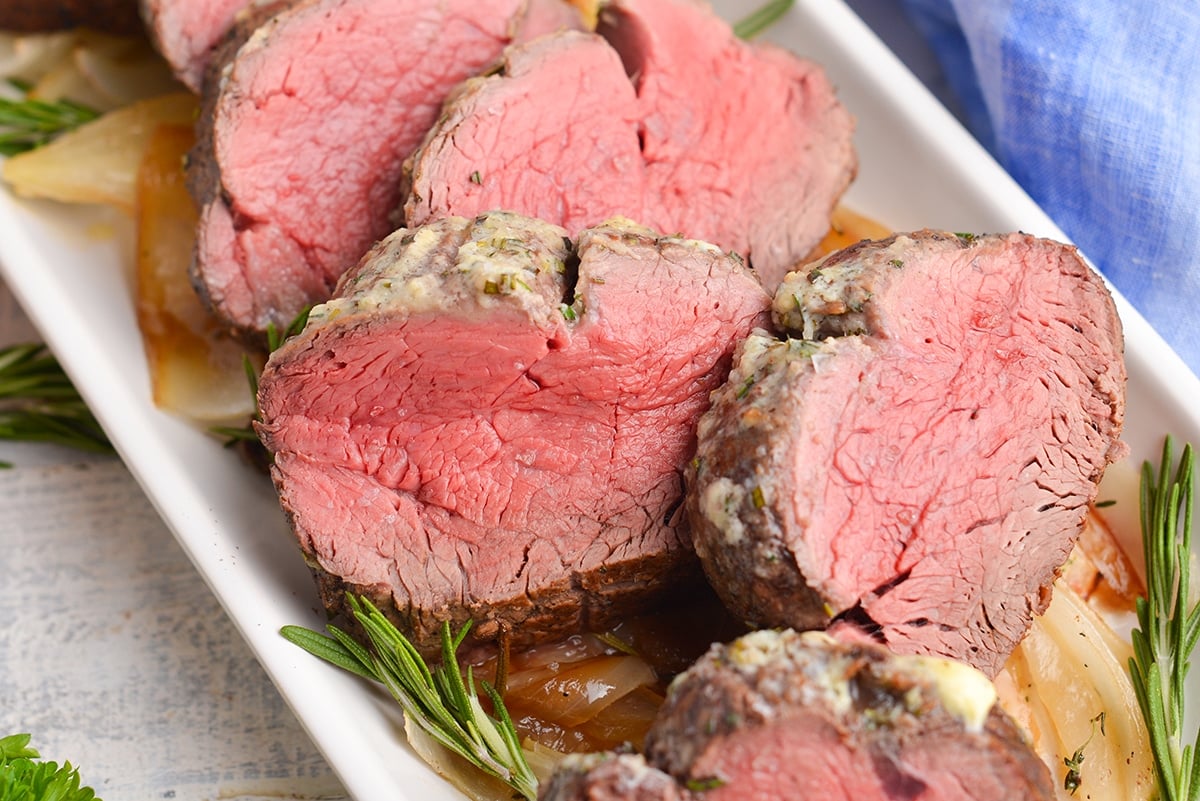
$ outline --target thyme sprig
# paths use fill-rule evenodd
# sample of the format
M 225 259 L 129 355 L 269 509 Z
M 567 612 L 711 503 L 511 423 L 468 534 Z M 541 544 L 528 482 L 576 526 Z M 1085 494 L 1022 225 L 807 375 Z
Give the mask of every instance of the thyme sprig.
M 0 98 L 0 155 L 9 156 L 35 148 L 47 143 L 59 135 L 97 118 L 98 112 L 86 106 L 67 100 L 48 102 L 27 97 L 29 86 L 10 80 L 9 84 L 22 93 L 22 99 Z
M 733 31 L 737 37 L 746 40 L 753 38 L 768 28 L 781 18 L 794 5 L 794 0 L 770 0 L 756 10 L 740 20 L 733 25 Z
M 1082 768 L 1085 757 L 1085 750 L 1095 736 L 1098 723 L 1101 736 L 1105 736 L 1105 724 L 1106 712 L 1102 711 L 1090 720 L 1092 727 L 1088 737 L 1080 747 L 1069 757 L 1064 758 L 1064 765 L 1067 769 L 1064 777 L 1063 788 L 1072 795 L 1076 794 L 1083 781 Z
M 15 734 L 0 738 L 0 799 L 11 801 L 95 801 L 95 794 L 91 787 L 82 786 L 78 771 L 68 762 L 61 766 L 51 761 L 39 761 L 40 754 L 29 746 L 30 734 Z
M 491 701 L 494 713 L 488 714 L 481 705 L 472 669 L 468 666 L 465 677 L 457 659 L 457 651 L 470 628 L 469 622 L 453 635 L 448 622 L 443 622 L 441 633 L 442 664 L 430 669 L 414 646 L 370 601 L 347 594 L 353 616 L 366 633 L 370 648 L 365 648 L 344 631 L 333 625 L 327 626 L 328 636 L 299 626 L 285 626 L 280 632 L 286 639 L 317 656 L 352 673 L 382 683 L 405 711 L 408 725 L 417 725 L 440 744 L 485 772 L 501 780 L 529 801 L 537 799 L 538 782 L 521 749 L 519 736 L 498 692 L 486 680 L 477 682 Z
M 115 452 L 103 431 L 58 362 L 44 344 L 32 343 L 0 348 L 0 438 L 5 440 L 54 443 L 94 453 L 111 454 Z
M 1162 461 L 1157 475 L 1148 461 L 1143 467 L 1141 483 L 1141 520 L 1147 579 L 1147 596 L 1138 599 L 1136 607 L 1138 626 L 1132 633 L 1134 655 L 1129 662 L 1132 681 L 1149 735 L 1163 801 L 1194 801 L 1200 794 L 1200 762 L 1196 761 L 1197 739 L 1185 745 L 1183 738 L 1185 699 L 1184 683 L 1200 630 L 1200 605 L 1192 599 L 1190 570 L 1194 481 L 1194 455 L 1190 445 L 1185 446 L 1172 478 L 1172 444 L 1169 437 L 1163 447 Z

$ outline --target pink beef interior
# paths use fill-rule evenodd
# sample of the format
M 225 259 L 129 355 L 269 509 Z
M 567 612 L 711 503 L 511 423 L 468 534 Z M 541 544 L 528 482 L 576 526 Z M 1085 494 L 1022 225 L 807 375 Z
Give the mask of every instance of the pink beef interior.
M 470 216 L 499 207 L 559 224 L 573 234 L 618 214 L 641 221 L 649 195 L 637 134 L 638 105 L 634 89 L 626 77 L 617 54 L 598 36 L 576 32 L 565 32 L 513 49 L 506 56 L 508 80 L 486 79 L 469 83 L 453 100 L 444 124 L 449 135 L 429 138 L 419 156 L 405 215 L 413 227 L 452 214 Z
M 798 546 L 803 570 L 842 610 L 859 603 L 869 619 L 881 625 L 892 648 L 957 654 L 993 651 L 996 645 L 957 641 L 964 637 L 994 636 L 1014 640 L 999 651 L 1006 653 L 1025 630 L 1028 612 L 1044 609 L 1046 589 L 1066 557 L 1113 448 L 1110 398 L 1121 396 L 1120 336 L 1099 282 L 1079 280 L 1086 266 L 1065 251 L 1020 238 L 1008 254 L 1017 266 L 1009 267 L 980 248 L 942 252 L 935 270 L 910 259 L 873 287 L 869 344 L 856 337 L 827 341 L 807 394 L 802 431 L 814 447 L 792 465 L 790 484 L 800 490 L 789 512 L 807 534 L 807 545 Z
M 776 801 L 780 799 L 820 799 L 826 801 L 988 801 L 1027 796 L 1011 794 L 1019 776 L 1013 755 L 980 737 L 933 728 L 876 744 L 869 735 L 855 740 L 827 719 L 815 714 L 793 716 L 783 721 L 747 729 L 713 744 L 690 769 L 693 786 L 713 777 L 728 777 L 726 782 L 702 794 L 705 801 Z
M 878 643 L 845 643 L 814 632 L 802 634 L 786 629 L 757 631 L 727 645 L 718 644 L 673 682 L 646 739 L 646 761 L 712 801 L 773 801 L 777 799 L 836 801 L 999 801 L 1003 799 L 1048 799 L 1053 797 L 1050 774 L 1017 727 L 997 706 L 982 710 L 983 717 L 968 721 L 963 715 L 957 694 L 977 692 L 987 680 L 963 667 L 902 659 Z
M 773 289 L 788 268 L 808 255 L 828 229 L 830 211 L 854 174 L 857 165 L 851 142 L 853 123 L 820 68 L 775 48 L 748 45 L 734 37 L 727 23 L 690 0 L 620 0 L 604 11 L 600 37 L 569 32 L 508 51 L 503 72 L 472 80 L 455 95 L 413 159 L 412 191 L 404 207 L 409 226 L 452 215 L 470 216 L 495 208 L 510 209 L 562 225 L 572 233 L 616 215 L 632 217 L 655 229 L 705 240 L 748 257 L 766 286 Z
M 724 776 L 726 781 L 703 794 L 706 801 L 774 801 L 778 799 L 821 799 L 825 801 L 873 801 L 892 798 L 880 792 L 870 766 L 870 753 L 841 736 L 833 724 L 817 714 L 796 716 L 781 723 L 751 727 L 719 742 L 704 752 L 690 768 L 693 784 Z
M 600 31 L 620 53 L 636 86 L 641 109 L 639 129 L 650 190 L 646 218 L 664 230 L 677 230 L 747 255 L 767 287 L 774 289 L 786 271 L 807 255 L 827 232 L 831 210 L 858 167 L 851 140 L 853 120 L 837 99 L 821 67 L 771 45 L 748 44 L 732 35 L 729 25 L 689 0 L 617 0 L 605 14 Z
M 326 570 L 352 585 L 389 588 L 399 609 L 417 609 L 434 616 L 465 607 L 486 617 L 493 607 L 576 581 L 579 575 L 652 554 L 680 551 L 677 527 L 666 523 L 681 496 L 680 472 L 692 452 L 694 421 L 707 405 L 707 395 L 724 377 L 734 338 L 760 320 L 767 300 L 749 274 L 729 269 L 730 259 L 715 251 L 704 257 L 713 273 L 698 273 L 694 253 L 675 263 L 669 253 L 648 260 L 646 248 L 622 249 L 619 240 L 602 248 L 583 243 L 575 301 L 579 319 L 571 323 L 555 308 L 544 317 L 505 306 L 483 309 L 468 301 L 451 310 L 342 318 L 286 345 L 265 377 L 261 400 L 268 441 L 275 453 L 276 480 L 304 549 Z M 565 607 L 563 618 L 587 613 Z
M 496 58 L 509 40 L 521 0 L 449 0 L 435 4 L 410 0 L 308 0 L 280 14 L 263 26 L 240 50 L 227 76 L 213 119 L 213 147 L 222 191 L 204 207 L 197 254 L 198 272 L 219 314 L 242 328 L 262 330 L 268 321 L 284 327 L 304 305 L 325 300 L 337 279 L 375 241 L 395 228 L 391 216 L 400 204 L 401 164 L 433 123 L 449 89 Z

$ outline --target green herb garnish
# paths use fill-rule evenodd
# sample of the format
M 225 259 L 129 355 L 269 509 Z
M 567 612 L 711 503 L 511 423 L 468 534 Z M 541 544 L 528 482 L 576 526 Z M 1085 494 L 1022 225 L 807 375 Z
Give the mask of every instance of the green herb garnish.
M 0 440 L 52 443 L 95 453 L 110 454 L 116 453 L 105 434 L 57 360 L 43 344 L 21 344 L 0 349 Z
M 1068 769 L 1065 775 L 1063 786 L 1065 790 L 1074 795 L 1082 784 L 1082 765 L 1085 759 L 1084 751 L 1095 735 L 1098 723 L 1101 736 L 1105 736 L 1105 712 L 1101 712 L 1091 719 L 1092 729 L 1086 741 L 1069 757 L 1064 758 L 1064 765 Z
M 688 779 L 685 783 L 686 788 L 690 791 L 695 792 L 704 792 L 722 787 L 726 784 L 726 781 L 718 777 L 707 777 L 699 779 Z
M 38 751 L 28 747 L 31 738 L 29 734 L 15 734 L 0 738 L 0 799 L 7 801 L 95 801 L 96 797 L 91 787 L 81 786 L 81 780 L 77 770 L 68 762 L 61 766 L 51 761 L 40 762 Z
M 794 5 L 794 0 L 770 0 L 755 11 L 743 18 L 733 25 L 733 31 L 738 38 L 745 39 L 753 38 L 771 26 L 787 12 Z
M 442 664 L 431 669 L 410 641 L 369 601 L 348 593 L 347 597 L 353 616 L 366 633 L 370 646 L 365 648 L 337 626 L 327 626 L 329 636 L 298 626 L 285 626 L 280 632 L 286 639 L 318 657 L 355 674 L 384 684 L 404 710 L 409 725 L 416 725 L 441 744 L 481 770 L 501 780 L 529 801 L 536 801 L 539 782 L 526 761 L 517 731 L 498 692 L 484 680 L 478 681 L 494 707 L 491 715 L 482 708 L 470 666 L 464 675 L 457 659 L 457 651 L 470 628 L 469 622 L 454 636 L 447 622 L 443 622 L 441 633 Z
M 1157 477 L 1150 463 L 1143 464 L 1140 508 L 1147 581 L 1147 596 L 1136 601 L 1138 628 L 1131 633 L 1134 655 L 1130 661 L 1131 679 L 1148 731 L 1163 801 L 1193 801 L 1200 793 L 1200 765 L 1195 758 L 1197 742 L 1183 744 L 1185 696 L 1184 682 L 1200 629 L 1200 606 L 1190 599 L 1191 528 L 1194 484 L 1194 455 L 1190 445 L 1185 446 L 1172 478 L 1172 444 L 1169 437 L 1164 445 L 1161 464 Z
M 85 106 L 66 100 L 48 102 L 25 97 L 18 100 L 0 98 L 0 155 L 9 156 L 30 150 L 45 144 L 62 134 L 98 117 L 98 112 Z M 27 95 L 29 86 L 9 80 L 10 85 Z

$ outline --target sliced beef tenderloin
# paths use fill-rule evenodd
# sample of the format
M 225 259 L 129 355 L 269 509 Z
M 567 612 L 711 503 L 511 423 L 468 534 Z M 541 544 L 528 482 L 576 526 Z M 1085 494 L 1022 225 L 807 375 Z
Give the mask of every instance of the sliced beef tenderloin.
M 645 751 L 648 764 L 670 775 L 705 801 L 770 801 L 783 798 L 846 801 L 963 799 L 994 801 L 1054 798 L 1049 769 L 1028 746 L 1014 723 L 995 704 L 996 690 L 982 673 L 960 662 L 933 657 L 896 655 L 873 643 L 840 643 L 823 632 L 758 631 L 726 645 L 715 645 L 706 656 L 676 680 L 647 736 Z
M 616 0 L 601 13 L 600 35 L 566 34 L 509 51 L 500 70 L 471 80 L 457 92 L 411 162 L 405 214 L 410 226 L 451 214 L 472 215 L 491 208 L 507 208 L 559 223 L 572 232 L 619 213 L 634 217 L 653 227 L 709 241 L 747 257 L 768 287 L 776 285 L 785 271 L 807 256 L 828 229 L 830 212 L 857 170 L 851 139 L 853 123 L 819 66 L 775 48 L 742 43 L 723 20 L 692 0 Z
M 455 214 L 472 215 L 494 208 L 505 208 L 562 225 L 572 234 L 617 214 L 642 219 L 650 192 L 637 136 L 638 106 L 636 92 L 625 74 L 618 54 L 600 36 L 579 32 L 565 32 L 507 50 L 498 71 L 469 80 L 450 97 L 443 114 L 411 162 L 405 216 L 410 227 Z
M 694 424 L 727 371 L 734 342 L 765 319 L 769 300 L 749 270 L 713 246 L 654 234 L 621 220 L 582 232 L 576 249 L 558 226 L 497 212 L 472 220 L 454 218 L 389 236 L 343 279 L 337 297 L 314 310 L 303 333 L 272 354 L 259 385 L 263 441 L 274 455 L 273 480 L 331 610 L 343 604 L 343 589 L 364 593 L 393 616 L 421 647 L 435 647 L 440 622 L 476 620 L 475 634 L 487 640 L 507 626 L 516 645 L 610 623 L 633 608 L 700 579 L 683 527 L 681 474 L 694 448 Z
M 181 82 L 198 94 L 201 90 L 204 76 L 218 45 L 233 28 L 239 12 L 257 6 L 283 7 L 287 0 L 190 0 L 140 0 L 140 13 L 154 44 Z
M 1106 465 L 1122 453 L 1125 375 L 1121 327 L 1108 291 L 1072 247 L 1020 234 L 972 237 L 926 231 L 854 246 L 789 275 L 774 298 L 774 317 L 785 339 L 758 332 L 742 343 L 729 379 L 698 426 L 698 454 L 688 496 L 695 544 L 713 586 L 734 612 L 756 626 L 855 626 L 900 652 L 937 654 L 964 659 L 993 676 L 1049 599 L 1053 577 L 1068 555 Z
M 393 230 L 399 205 L 401 165 L 435 120 L 448 90 L 495 59 L 508 43 L 579 20 L 577 12 L 558 0 L 452 0 L 432 4 L 421 0 L 299 0 L 257 27 L 208 80 L 197 145 L 190 160 L 190 185 L 201 209 L 192 279 L 218 316 L 237 329 L 255 333 L 272 323 L 284 327 L 304 306 L 327 299 L 340 273 L 353 266 L 372 243 Z

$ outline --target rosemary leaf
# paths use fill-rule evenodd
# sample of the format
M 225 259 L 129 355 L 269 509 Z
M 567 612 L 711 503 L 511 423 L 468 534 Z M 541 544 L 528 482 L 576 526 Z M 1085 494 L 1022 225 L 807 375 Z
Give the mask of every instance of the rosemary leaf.
M 0 440 L 52 443 L 94 453 L 107 454 L 116 453 L 105 434 L 57 361 L 43 344 L 19 344 L 0 349 Z
M 469 667 L 464 675 L 456 655 L 471 625 L 467 624 L 454 634 L 448 623 L 443 623 L 441 634 L 442 664 L 430 669 L 415 647 L 370 601 L 348 593 L 347 600 L 353 616 L 366 635 L 367 648 L 357 643 L 350 635 L 335 626 L 328 626 L 329 636 L 291 625 L 283 628 L 280 634 L 310 653 L 347 670 L 382 683 L 404 710 L 408 724 L 418 726 L 437 742 L 481 770 L 501 780 L 529 801 L 536 801 L 538 784 L 521 748 L 519 736 L 498 692 L 488 683 L 480 682 L 494 709 L 490 715 L 481 704 L 473 672 Z
M 379 676 L 369 667 L 370 661 L 364 662 L 335 638 L 298 626 L 284 626 L 280 633 L 286 639 L 312 654 L 338 667 L 368 679 L 379 680 Z
M 44 145 L 59 135 L 97 118 L 98 114 L 95 110 L 68 100 L 46 102 L 26 97 L 18 100 L 0 98 L 0 155 L 10 156 Z
M 213 426 L 208 429 L 210 433 L 225 440 L 225 445 L 233 445 L 241 442 L 252 443 L 259 442 L 259 437 L 250 424 L 243 426 Z
M 745 40 L 752 39 L 778 21 L 794 4 L 794 0 L 771 0 L 733 25 L 733 30 L 736 36 Z
M 1146 595 L 1135 603 L 1138 626 L 1132 633 L 1133 656 L 1129 665 L 1133 686 L 1148 732 L 1163 801 L 1195 801 L 1200 793 L 1200 770 L 1195 759 L 1199 731 L 1190 743 L 1184 743 L 1185 682 L 1200 623 L 1200 605 L 1191 601 L 1191 549 L 1194 478 L 1194 454 L 1190 445 L 1185 446 L 1172 477 L 1173 457 L 1170 437 L 1165 442 L 1158 472 L 1148 463 L 1143 466 L 1140 505 L 1146 572 Z

